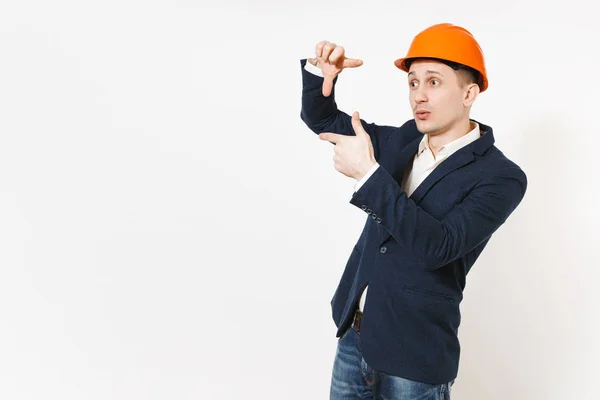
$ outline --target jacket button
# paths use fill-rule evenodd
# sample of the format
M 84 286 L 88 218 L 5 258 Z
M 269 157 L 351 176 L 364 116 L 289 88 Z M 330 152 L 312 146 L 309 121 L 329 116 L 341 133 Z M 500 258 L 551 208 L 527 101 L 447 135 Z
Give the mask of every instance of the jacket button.
M 368 209 L 366 210 L 367 214 L 371 214 L 372 210 Z
M 367 209 L 366 205 L 362 205 L 361 208 L 363 211 Z
M 381 218 L 377 218 L 376 221 L 377 223 L 381 223 L 382 221 L 382 219 Z
M 384 246 L 383 245 L 380 249 L 381 254 L 382 253 L 385 253 L 387 250 L 388 249 Z
M 375 213 L 373 213 L 372 216 L 373 219 L 376 219 L 377 218 L 377 214 Z

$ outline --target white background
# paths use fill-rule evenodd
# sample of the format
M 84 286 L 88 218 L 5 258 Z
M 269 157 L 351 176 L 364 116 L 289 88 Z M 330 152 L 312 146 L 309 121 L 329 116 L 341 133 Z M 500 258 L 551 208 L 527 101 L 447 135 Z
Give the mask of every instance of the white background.
M 473 107 L 472 117 L 494 127 L 497 147 L 525 170 L 530 184 L 523 202 L 494 236 L 469 275 L 462 310 L 460 371 L 451 395 L 457 400 L 556 399 L 596 398 L 599 350 L 598 307 L 600 198 L 598 150 L 599 31 L 596 15 L 584 1 L 430 1 L 426 2 L 300 1 L 205 2 L 201 1 L 1 1 L 0 13 L 0 399 L 327 399 L 336 340 L 329 302 L 367 215 L 349 203 L 355 181 L 334 170 L 332 144 L 318 139 L 300 120 L 301 58 L 312 57 L 316 43 L 326 39 L 345 46 L 348 56 L 364 59 L 364 66 L 341 74 L 336 89 L 337 106 L 348 113 L 358 110 L 365 121 L 396 126 L 411 118 L 405 74 L 392 64 L 405 53 L 414 35 L 433 23 L 449 22 L 466 27 L 476 36 L 486 55 L 490 86 Z

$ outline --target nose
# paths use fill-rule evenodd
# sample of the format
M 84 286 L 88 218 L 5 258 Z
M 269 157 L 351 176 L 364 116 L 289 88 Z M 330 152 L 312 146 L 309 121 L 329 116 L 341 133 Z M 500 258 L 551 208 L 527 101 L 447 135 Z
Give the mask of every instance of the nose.
M 426 89 L 421 86 L 419 86 L 415 91 L 415 101 L 418 103 L 426 102 L 428 98 L 427 97 Z

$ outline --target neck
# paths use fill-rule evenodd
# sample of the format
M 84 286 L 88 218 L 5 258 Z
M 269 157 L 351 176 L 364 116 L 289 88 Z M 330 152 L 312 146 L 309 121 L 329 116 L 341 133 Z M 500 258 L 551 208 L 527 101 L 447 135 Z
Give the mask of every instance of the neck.
M 434 156 L 434 158 L 440 148 L 445 145 L 469 133 L 474 128 L 475 124 L 468 119 L 467 119 L 457 124 L 445 132 L 433 135 L 428 135 L 428 143 L 431 150 Z

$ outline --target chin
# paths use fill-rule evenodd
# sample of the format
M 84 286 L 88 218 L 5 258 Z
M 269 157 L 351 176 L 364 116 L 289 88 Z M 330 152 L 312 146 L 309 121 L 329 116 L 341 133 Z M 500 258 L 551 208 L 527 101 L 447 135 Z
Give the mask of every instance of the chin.
M 437 130 L 435 126 L 429 121 L 424 121 L 416 119 L 415 118 L 417 129 L 423 134 L 428 134 L 435 133 Z

